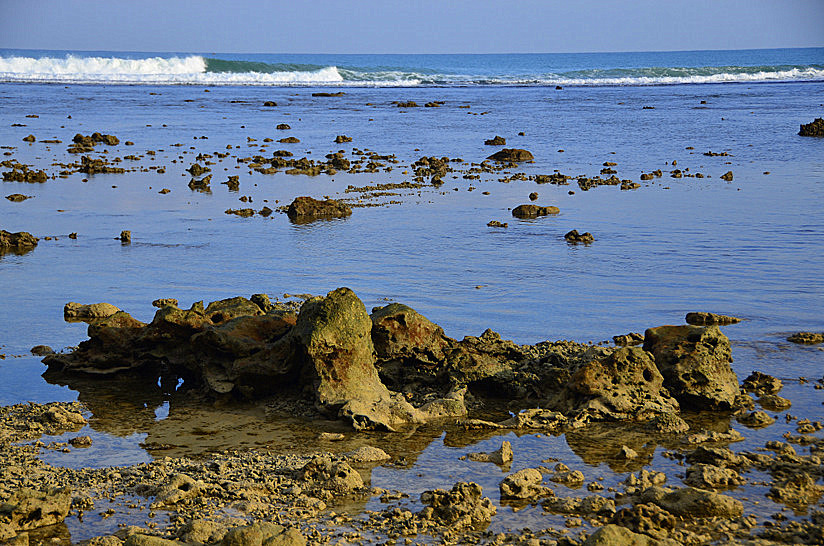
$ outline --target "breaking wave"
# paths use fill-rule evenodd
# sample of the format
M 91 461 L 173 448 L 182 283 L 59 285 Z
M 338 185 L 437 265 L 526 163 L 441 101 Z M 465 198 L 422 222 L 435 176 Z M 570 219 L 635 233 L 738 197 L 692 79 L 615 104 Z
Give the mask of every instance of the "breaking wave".
M 69 55 L 62 57 L 0 56 L 0 81 L 9 82 L 199 85 L 305 86 L 462 86 L 485 85 L 586 86 L 636 86 L 743 82 L 808 81 L 824 80 L 824 65 L 673 67 L 659 67 L 579 70 L 525 74 L 467 74 L 447 73 L 418 68 L 363 68 L 221 59 L 194 55 L 138 58 Z

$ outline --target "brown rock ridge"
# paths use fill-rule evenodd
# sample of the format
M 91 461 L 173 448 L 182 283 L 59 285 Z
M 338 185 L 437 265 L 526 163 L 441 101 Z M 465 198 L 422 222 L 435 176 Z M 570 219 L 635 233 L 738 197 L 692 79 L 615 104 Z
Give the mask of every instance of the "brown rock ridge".
M 240 297 L 180 309 L 172 299 L 158 300 L 159 311 L 148 325 L 113 307 L 72 305 L 73 318 L 89 320 L 88 339 L 71 353 L 46 355 L 47 374 L 57 378 L 78 373 L 100 375 L 136 370 L 144 381 L 179 377 L 213 396 L 235 396 L 254 399 L 285 392 L 309 397 L 319 410 L 350 422 L 355 429 L 393 429 L 433 419 L 464 417 L 467 412 L 464 395 L 470 391 L 474 398 L 504 399 L 521 412 L 502 424 L 485 423 L 481 426 L 555 429 L 596 421 L 645 421 L 678 413 L 681 405 L 730 409 L 737 407 L 738 381 L 731 369 L 729 341 L 716 327 L 666 326 L 647 330 L 644 347 L 600 347 L 570 342 L 547 342 L 522 347 L 489 330 L 459 341 L 445 336 L 443 329 L 405 305 L 396 303 L 373 309 L 371 317 L 353 291 L 341 287 L 324 296 L 307 299 L 297 315 L 287 306 L 272 303 L 263 295 Z

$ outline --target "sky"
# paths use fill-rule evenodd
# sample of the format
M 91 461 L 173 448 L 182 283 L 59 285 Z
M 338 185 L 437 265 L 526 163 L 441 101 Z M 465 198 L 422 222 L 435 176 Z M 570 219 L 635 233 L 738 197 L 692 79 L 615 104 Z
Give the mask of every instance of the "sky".
M 0 48 L 117 51 L 276 53 L 545 53 L 806 47 L 824 47 L 824 0 L 696 0 L 692 1 L 642 0 L 621 2 L 601 0 L 415 0 L 395 1 L 363 0 L 224 1 L 200 0 L 0 0 Z

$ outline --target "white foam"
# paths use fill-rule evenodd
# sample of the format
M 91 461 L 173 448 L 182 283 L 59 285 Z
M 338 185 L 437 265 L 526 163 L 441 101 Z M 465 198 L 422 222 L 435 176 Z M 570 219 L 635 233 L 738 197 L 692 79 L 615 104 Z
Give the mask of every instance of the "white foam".
M 343 82 L 343 78 L 334 65 L 313 71 L 276 72 L 270 73 L 248 72 L 241 73 L 223 72 L 207 72 L 205 58 L 198 56 L 164 58 L 130 59 L 110 57 L 78 57 L 69 55 L 65 58 L 0 57 L 0 81 L 13 82 L 139 84 L 193 84 L 216 85 L 287 85 L 334 84 Z

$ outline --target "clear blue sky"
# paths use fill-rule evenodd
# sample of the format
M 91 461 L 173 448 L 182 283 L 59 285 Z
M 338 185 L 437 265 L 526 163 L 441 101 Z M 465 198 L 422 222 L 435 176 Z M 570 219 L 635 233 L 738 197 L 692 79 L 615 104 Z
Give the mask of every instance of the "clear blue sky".
M 433 53 L 576 52 L 768 48 L 824 46 L 824 0 L 702 0 L 690 1 L 644 0 L 623 2 L 599 0 L 422 0 L 390 1 L 368 0 L 217 1 L 209 0 L 0 0 L 0 48 L 139 51 L 302 53 Z

